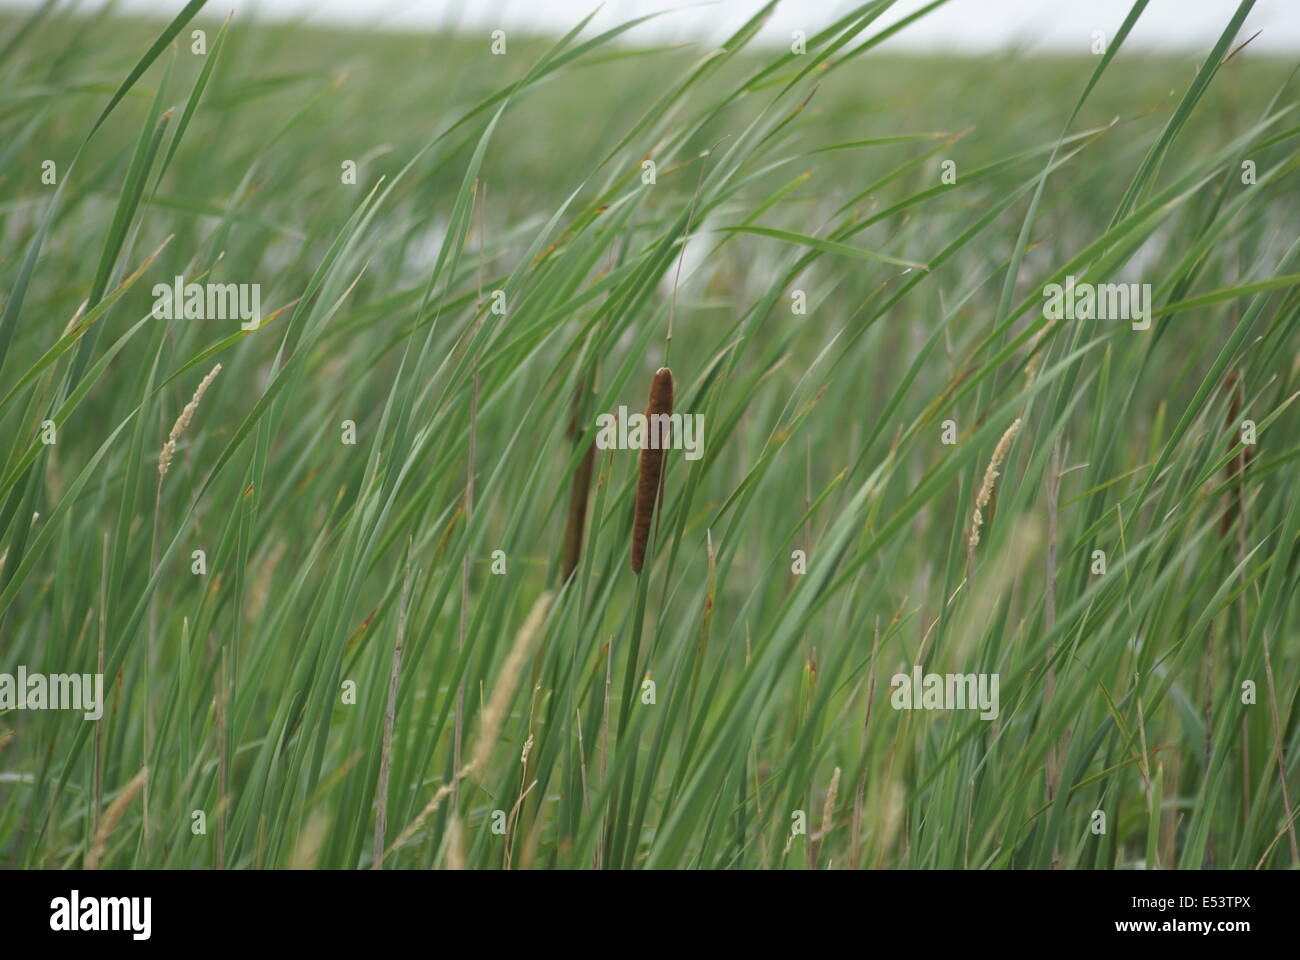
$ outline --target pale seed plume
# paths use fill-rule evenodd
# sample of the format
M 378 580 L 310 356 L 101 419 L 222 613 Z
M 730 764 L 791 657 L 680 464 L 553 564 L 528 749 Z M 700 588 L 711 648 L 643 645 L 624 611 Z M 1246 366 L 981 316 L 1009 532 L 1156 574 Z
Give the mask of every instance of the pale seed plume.
M 188 426 L 204 394 L 221 369 L 219 362 L 200 383 L 190 401 L 184 408 L 172 427 L 167 441 L 160 452 L 159 461 L 159 479 L 164 478 L 170 466 L 178 441 Z
M 551 604 L 552 594 L 544 591 L 538 596 L 518 633 L 502 667 L 483 713 L 475 750 L 469 766 L 481 774 L 494 748 L 505 719 L 519 679 L 534 641 L 540 634 Z
M 309 818 L 296 839 L 294 847 L 290 855 L 289 869 L 294 870 L 314 870 L 320 858 L 329 824 L 329 817 L 321 811 L 317 810 Z
M 551 592 L 545 591 L 538 596 L 518 633 L 500 671 L 487 704 L 483 710 L 473 758 L 455 773 L 449 782 L 439 788 L 428 803 L 383 854 L 384 860 L 412 837 L 447 796 L 451 794 L 457 783 L 476 771 L 480 777 L 493 751 L 519 680 L 534 642 L 541 632 L 553 598 Z
M 976 501 L 972 519 L 969 546 L 972 551 L 980 543 L 980 531 L 983 524 L 982 510 L 988 503 L 996 486 L 996 481 L 999 475 L 999 469 L 1005 458 L 1013 441 L 1018 433 L 1021 425 L 1021 419 L 1017 418 L 1005 432 L 995 448 L 984 476 Z
M 841 767 L 834 767 L 832 777 L 824 801 L 821 826 L 811 839 L 815 841 L 820 841 L 830 833 L 834 825 L 834 812 L 841 776 Z
M 1043 358 L 1043 353 L 1038 349 L 1042 341 L 1055 325 L 1056 320 L 1050 320 L 1034 337 L 1029 344 L 1030 359 L 1026 366 L 1025 377 L 1025 387 L 1027 388 L 1032 385 L 1036 377 Z
M 147 766 L 142 768 L 128 784 L 124 786 L 108 808 L 95 834 L 90 851 L 85 862 L 85 869 L 98 869 L 107 841 L 122 819 L 126 811 L 147 781 L 149 772 Z

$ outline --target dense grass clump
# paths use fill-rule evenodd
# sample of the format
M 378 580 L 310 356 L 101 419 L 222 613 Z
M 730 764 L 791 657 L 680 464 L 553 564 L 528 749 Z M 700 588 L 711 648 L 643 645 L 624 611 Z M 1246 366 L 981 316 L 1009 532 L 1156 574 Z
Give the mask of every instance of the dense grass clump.
M 886 0 L 808 30 L 805 53 L 753 43 L 765 6 L 717 49 L 637 47 L 637 25 L 585 21 L 563 38 L 509 36 L 500 55 L 487 36 L 381 36 L 208 18 L 191 2 L 169 25 L 44 8 L 0 27 L 0 672 L 104 674 L 103 717 L 0 705 L 0 864 L 9 867 L 968 867 L 1295 867 L 1300 478 L 1297 335 L 1300 318 L 1300 126 L 1292 67 L 1238 50 L 1251 1 L 1230 12 L 1214 49 L 1160 60 L 1124 47 L 1142 0 L 1096 56 L 1082 37 L 1078 58 L 906 58 L 884 52 Z M 667 411 L 704 420 L 702 456 L 640 454 L 597 442 L 599 415 L 641 409 L 659 367 L 671 367 Z M 1124 283 L 1150 292 L 1146 318 L 1058 315 L 1045 292 Z M 913 674 L 967 675 L 995 709 L 902 709 Z M 190 283 L 232 290 L 223 309 L 184 308 Z M 182 296 L 166 317 L 155 307 L 179 276 Z M 259 302 L 251 319 L 234 308 L 254 284 Z

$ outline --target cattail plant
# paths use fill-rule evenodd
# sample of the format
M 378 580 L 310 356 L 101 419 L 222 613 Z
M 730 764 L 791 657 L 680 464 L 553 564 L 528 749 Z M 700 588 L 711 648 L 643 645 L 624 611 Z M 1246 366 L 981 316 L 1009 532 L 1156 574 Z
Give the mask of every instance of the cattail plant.
M 631 549 L 631 569 L 638 575 L 642 570 L 657 498 L 660 492 L 664 451 L 668 438 L 667 426 L 654 443 L 656 423 L 667 423 L 666 418 L 671 416 L 673 407 L 673 377 L 670 368 L 662 367 L 657 370 L 652 383 L 645 415 L 650 435 L 640 456 Z
M 570 494 L 563 552 L 562 582 L 567 582 L 577 568 L 581 558 L 587 508 L 595 457 L 595 443 L 594 438 L 586 449 L 574 475 Z M 583 386 L 580 382 L 573 398 L 571 417 L 568 434 L 575 443 L 582 435 L 580 420 L 582 405 Z
M 1224 470 L 1227 503 L 1221 518 L 1221 534 L 1225 537 L 1234 532 L 1234 525 L 1243 507 L 1243 475 L 1250 459 L 1252 451 L 1249 447 L 1244 447 L 1241 451 L 1233 455 Z M 1229 409 L 1226 420 L 1226 427 L 1230 434 L 1230 450 L 1235 448 L 1239 441 L 1238 430 L 1242 406 L 1244 402 L 1244 385 L 1237 371 L 1231 371 L 1224 380 L 1224 391 L 1229 395 Z

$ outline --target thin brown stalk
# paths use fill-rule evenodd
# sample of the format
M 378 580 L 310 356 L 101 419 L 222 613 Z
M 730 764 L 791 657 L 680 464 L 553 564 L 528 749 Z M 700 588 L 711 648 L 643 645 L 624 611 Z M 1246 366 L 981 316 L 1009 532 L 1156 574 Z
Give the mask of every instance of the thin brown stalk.
M 403 583 L 399 604 L 395 643 L 390 672 L 390 679 L 381 752 L 381 761 L 377 794 L 377 808 L 372 863 L 372 869 L 382 869 L 384 842 L 386 830 L 387 806 L 393 730 L 404 634 L 405 630 L 411 575 L 411 554 L 413 538 L 408 536 Z
M 601 789 L 604 789 L 607 779 L 607 768 L 610 733 L 610 711 L 613 645 L 613 636 L 611 635 L 605 646 L 605 671 L 602 713 L 599 738 L 599 773 Z M 604 862 L 604 844 L 605 830 L 598 831 L 595 858 L 595 868 L 600 869 Z
M 806 442 L 805 471 L 805 482 L 804 523 L 803 528 L 805 557 L 812 553 L 811 534 L 811 509 L 812 505 L 811 484 L 811 438 Z M 813 649 L 809 633 L 805 631 L 803 637 L 805 662 L 811 664 L 814 659 Z
M 1228 491 L 1229 503 L 1221 522 L 1221 531 L 1225 538 L 1235 530 L 1237 551 L 1234 565 L 1239 566 L 1238 625 L 1239 656 L 1244 660 L 1248 635 L 1245 562 L 1246 554 L 1246 523 L 1244 489 L 1244 474 L 1248 460 L 1245 449 L 1231 458 L 1225 470 L 1229 487 Z M 1231 371 L 1225 380 L 1225 389 L 1229 391 L 1230 403 L 1227 421 L 1231 448 L 1238 444 L 1239 419 L 1244 402 L 1244 384 L 1238 371 Z M 1241 731 L 1243 818 L 1249 818 L 1250 798 L 1250 755 L 1249 722 L 1243 713 Z
M 1293 867 L 1300 865 L 1300 850 L 1297 845 L 1293 811 L 1287 779 L 1287 770 L 1282 738 L 1282 733 L 1277 706 L 1277 699 L 1268 640 L 1264 637 L 1263 648 L 1266 678 L 1268 688 L 1275 757 L 1287 821 L 1286 826 Z
M 98 834 L 101 820 L 102 798 L 103 753 L 103 716 L 96 722 L 94 734 L 93 814 L 92 836 Z M 107 588 L 109 545 L 107 532 L 105 534 L 101 569 L 99 623 L 97 646 L 97 674 L 102 677 L 104 672 L 105 652 L 105 639 L 107 612 Z M 105 704 L 100 703 L 101 711 Z
M 1046 563 L 1046 585 L 1044 615 L 1045 630 L 1050 634 L 1056 623 L 1056 573 L 1058 506 L 1061 471 L 1060 437 L 1054 441 L 1047 481 L 1047 505 L 1048 521 Z M 1060 758 L 1057 745 L 1053 744 L 1048 750 L 1046 768 L 1046 803 L 1051 806 L 1058 791 Z M 1050 707 L 1055 688 L 1054 645 L 1048 647 L 1043 716 L 1051 717 Z M 1059 846 L 1054 844 L 1051 865 L 1054 870 L 1060 865 Z
M 859 752 L 865 758 L 867 732 L 868 732 L 872 713 L 876 686 L 876 671 L 878 650 L 880 638 L 880 619 L 878 614 L 875 619 L 871 657 L 867 685 L 867 700 L 863 725 L 860 732 Z M 867 767 L 864 761 L 860 772 L 855 795 L 850 845 L 851 866 L 855 869 L 861 865 L 861 819 L 865 790 Z
M 1141 756 L 1140 772 L 1143 776 L 1148 808 L 1153 805 L 1153 786 L 1150 768 L 1150 754 L 1148 749 L 1142 698 L 1139 691 L 1136 695 L 1136 700 Z M 1135 689 L 1140 691 L 1141 679 L 1140 675 L 1135 675 Z
M 1214 657 L 1214 622 L 1212 618 L 1207 625 L 1206 644 L 1206 676 L 1205 701 L 1203 714 L 1204 732 L 1203 755 L 1203 769 L 1208 773 L 1211 758 L 1213 723 L 1213 694 L 1215 670 Z M 1211 827 L 1207 832 L 1207 836 L 1203 869 L 1213 869 L 1213 831 Z
M 536 786 L 538 781 L 535 779 L 523 789 L 507 815 L 503 848 L 503 869 L 511 869 L 511 852 L 516 823 L 520 809 L 526 798 Z
M 590 798 L 586 756 L 582 728 L 580 709 L 575 708 L 575 725 L 578 746 L 580 778 L 582 793 L 584 814 L 590 811 Z
M 218 870 L 224 869 L 224 858 L 226 815 L 228 800 L 228 699 L 229 679 L 227 673 L 227 649 L 224 643 L 221 649 L 221 660 L 219 678 L 220 687 L 217 697 L 217 732 L 219 748 L 218 803 L 217 814 L 217 831 L 215 848 L 216 866 Z
M 969 869 L 969 847 L 971 834 L 973 830 L 973 803 L 975 782 L 972 777 L 968 782 L 966 821 L 963 849 L 963 869 Z M 1054 861 L 1056 856 L 1054 853 Z
M 531 840 L 536 837 L 537 811 L 536 797 L 533 803 L 523 804 L 522 799 L 519 812 L 516 817 L 514 827 L 509 829 L 505 845 L 508 852 L 514 844 L 512 837 L 520 836 L 520 867 L 526 869 L 531 865 L 533 852 L 530 848 Z M 533 749 L 536 744 L 535 733 L 538 695 L 542 688 L 541 682 L 534 682 L 527 718 L 527 733 L 521 754 L 520 783 L 527 782 L 536 768 L 538 760 L 533 754 Z M 545 652 L 539 648 L 533 655 L 535 669 L 539 668 Z
M 463 652 L 467 639 L 470 567 L 469 552 L 469 538 L 473 509 L 477 422 L 479 395 L 479 354 L 476 349 L 472 369 L 470 417 L 467 453 L 466 485 L 464 495 L 464 514 L 466 533 L 466 551 L 462 558 L 461 595 L 458 630 L 458 652 Z M 479 193 L 479 183 L 477 178 L 472 185 L 479 218 L 479 263 L 475 318 L 470 334 L 470 342 L 476 336 L 481 320 L 483 299 L 482 295 L 483 249 L 483 208 Z M 462 746 L 464 719 L 464 677 L 458 680 L 455 703 L 453 742 L 453 772 L 461 768 Z M 458 806 L 458 778 L 454 776 L 451 783 L 453 809 Z

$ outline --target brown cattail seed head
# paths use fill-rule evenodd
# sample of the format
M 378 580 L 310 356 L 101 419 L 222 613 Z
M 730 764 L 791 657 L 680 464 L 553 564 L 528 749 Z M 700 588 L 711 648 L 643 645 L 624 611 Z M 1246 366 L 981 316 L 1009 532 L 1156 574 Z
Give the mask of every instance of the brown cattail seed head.
M 651 386 L 648 405 L 645 414 L 647 421 L 647 433 L 646 444 L 640 454 L 638 483 L 636 494 L 631 553 L 631 569 L 639 574 L 642 568 L 651 529 L 651 523 L 661 483 L 664 449 L 668 441 L 667 427 L 660 436 L 655 416 L 671 416 L 673 408 L 673 377 L 670 368 L 662 367 L 656 372 Z
M 1251 452 L 1248 447 L 1229 460 L 1225 468 L 1225 479 L 1229 487 L 1227 498 L 1227 507 L 1221 518 L 1221 532 L 1225 537 L 1231 532 L 1241 510 L 1243 500 L 1242 475 L 1249 462 Z M 1239 436 L 1238 431 L 1244 394 L 1244 386 L 1238 371 L 1229 371 L 1224 383 L 1224 389 L 1229 395 L 1230 406 L 1225 425 L 1230 435 L 1229 449 L 1235 449 Z

